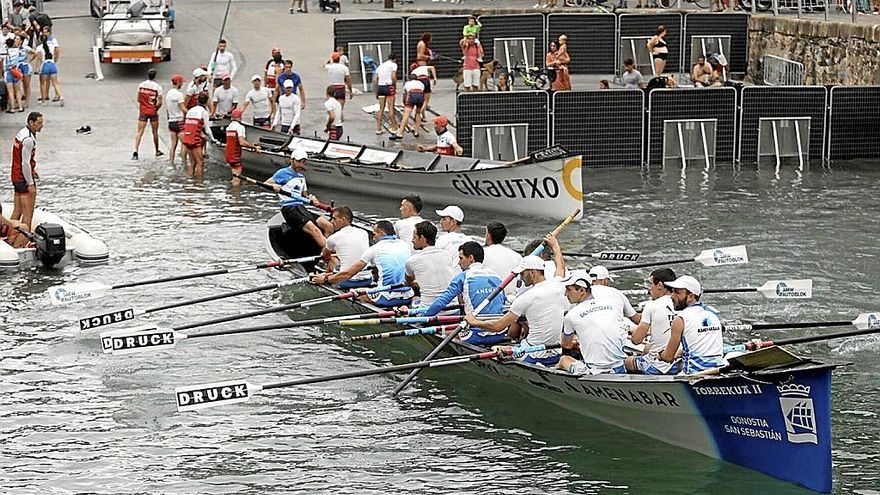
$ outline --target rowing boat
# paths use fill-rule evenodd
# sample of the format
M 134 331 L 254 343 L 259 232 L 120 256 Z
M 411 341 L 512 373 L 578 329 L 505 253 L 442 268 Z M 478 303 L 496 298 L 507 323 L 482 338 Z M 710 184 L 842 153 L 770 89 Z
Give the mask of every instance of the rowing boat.
M 33 246 L 22 248 L 15 248 L 0 239 L 0 269 L 18 269 L 38 265 L 46 267 L 62 266 L 72 261 L 76 262 L 81 265 L 92 265 L 106 263 L 109 258 L 109 251 L 105 243 L 92 235 L 84 229 L 70 222 L 64 220 L 57 215 L 36 207 L 32 222 L 35 227 L 33 231 L 38 232 L 37 227 L 52 225 L 60 228 L 52 228 L 48 234 L 56 237 L 46 241 L 50 247 L 42 246 L 40 239 Z M 2 206 L 2 211 L 13 212 L 13 205 L 5 202 Z M 47 249 L 54 252 L 47 253 Z
M 246 173 L 264 179 L 288 164 L 288 151 L 299 147 L 309 153 L 308 181 L 311 185 L 397 199 L 408 193 L 416 193 L 442 204 L 456 204 L 462 207 L 562 220 L 576 208 L 582 208 L 581 156 L 571 156 L 563 148 L 555 147 L 535 153 L 517 162 L 503 162 L 416 152 L 302 137 L 293 137 L 243 123 L 246 130 L 246 139 L 265 148 L 261 153 L 242 149 L 242 162 Z M 226 120 L 218 120 L 211 125 L 214 136 L 224 142 Z M 214 160 L 225 162 L 223 145 L 211 147 L 209 152 Z
M 831 371 L 842 364 L 803 359 L 782 348 L 772 347 L 763 354 L 759 351 L 731 358 L 734 368 L 716 375 L 694 376 L 598 375 L 577 377 L 558 370 L 512 361 L 483 360 L 473 362 L 485 375 L 508 386 L 512 385 L 541 400 L 550 402 L 562 408 L 653 439 L 752 469 L 821 492 L 831 491 Z M 270 256 L 278 260 L 288 255 L 278 251 L 281 217 L 277 214 L 267 225 L 265 243 Z M 487 349 L 456 341 L 446 348 L 455 355 L 479 353 Z M 423 342 L 434 348 L 441 339 L 435 335 L 422 335 Z M 366 313 L 380 310 L 362 302 L 349 301 Z M 341 292 L 334 287 L 321 287 L 335 295 Z

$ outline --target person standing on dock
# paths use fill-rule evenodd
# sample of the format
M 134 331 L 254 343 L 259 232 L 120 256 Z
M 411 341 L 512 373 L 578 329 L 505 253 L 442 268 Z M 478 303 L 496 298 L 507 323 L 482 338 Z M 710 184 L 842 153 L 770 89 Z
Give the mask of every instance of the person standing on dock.
M 211 119 L 215 119 L 228 117 L 234 109 L 238 107 L 239 101 L 239 90 L 231 85 L 231 76 L 227 72 L 219 76 L 222 82 L 220 86 L 215 89 L 212 99 Z
M 213 76 L 213 87 L 217 88 L 223 85 L 223 75 L 227 74 L 234 80 L 238 68 L 233 54 L 227 51 L 227 40 L 221 39 L 218 44 L 217 49 L 212 55 L 209 61 L 208 68 L 209 73 Z
M 36 168 L 37 164 L 35 159 L 36 145 L 36 134 L 42 130 L 44 122 L 41 112 L 29 112 L 26 125 L 15 136 L 12 152 L 11 177 L 14 193 L 14 206 L 11 220 L 19 221 L 28 227 L 32 225 L 37 192 L 35 180 L 39 178 Z
M 326 99 L 324 105 L 326 111 L 327 119 L 325 125 L 325 130 L 328 134 L 328 139 L 332 141 L 340 141 L 343 134 L 343 107 L 336 97 L 337 92 L 335 87 L 331 85 L 326 88 Z
M 163 92 L 162 87 L 155 80 L 157 72 L 154 68 L 150 68 L 147 72 L 147 79 L 138 85 L 137 99 L 139 107 L 139 114 L 135 142 L 135 148 L 132 156 L 132 160 L 138 160 L 138 154 L 140 143 L 148 121 L 150 122 L 155 150 L 155 156 L 159 157 L 164 154 L 159 147 L 159 140 L 158 131 L 159 119 L 158 110 L 162 106 Z
M 333 52 L 325 63 L 324 67 L 327 72 L 329 84 L 335 88 L 334 97 L 340 104 L 344 109 L 347 93 L 351 99 L 354 96 L 349 68 L 340 61 L 342 56 L 341 52 Z
M 413 135 L 418 138 L 422 116 L 421 109 L 424 105 L 425 99 L 424 91 L 426 86 L 417 79 L 416 74 L 410 74 L 409 79 L 403 86 L 404 96 L 403 95 L 404 110 L 400 124 L 398 126 L 396 133 L 393 132 L 390 137 L 391 140 L 398 140 L 403 139 L 403 135 L 406 131 L 409 124 L 408 122 L 411 115 L 414 117 Z
M 395 234 L 402 240 L 411 242 L 411 249 L 415 249 L 412 245 L 413 233 L 415 229 L 415 225 L 424 220 L 420 215 L 423 205 L 421 198 L 417 195 L 409 195 L 402 199 L 399 206 L 400 218 L 394 224 Z
M 651 298 L 644 306 L 639 324 L 632 333 L 630 340 L 637 345 L 642 343 L 649 335 L 651 336 L 650 347 L 644 355 L 627 357 L 625 361 L 627 372 L 652 375 L 673 374 L 678 372 L 679 366 L 678 359 L 671 363 L 660 360 L 658 356 L 659 352 L 666 348 L 670 335 L 670 329 L 671 323 L 675 316 L 674 304 L 671 297 L 672 291 L 666 284 L 676 279 L 674 271 L 665 267 L 654 270 L 647 279 L 648 291 Z
M 405 262 L 405 284 L 418 289 L 419 295 L 418 306 L 430 306 L 447 289 L 455 274 L 448 261 L 448 253 L 436 246 L 437 229 L 430 221 L 421 221 L 415 225 L 415 229 L 412 236 L 412 245 L 415 250 L 411 257 Z M 416 305 L 415 299 L 412 304 Z
M 375 71 L 376 85 L 376 96 L 378 103 L 378 110 L 376 114 L 376 134 L 379 135 L 383 134 L 383 124 L 384 114 L 387 106 L 391 132 L 396 132 L 398 127 L 395 104 L 396 96 L 397 73 L 398 67 L 397 63 L 398 57 L 394 54 L 390 54 L 387 60 L 378 66 Z
M 294 84 L 293 80 L 288 79 L 283 82 L 283 94 L 279 97 L 277 105 L 277 112 L 273 123 L 273 127 L 279 127 L 279 132 L 292 135 L 299 135 L 301 129 L 300 125 L 301 119 L 301 102 L 299 97 L 293 92 Z
M 670 326 L 670 336 L 665 348 L 660 350 L 657 357 L 663 361 L 671 363 L 675 361 L 680 344 L 682 350 L 681 361 L 682 373 L 687 375 L 723 367 L 728 364 L 723 355 L 722 325 L 715 309 L 699 301 L 702 291 L 701 284 L 693 276 L 679 276 L 675 281 L 665 283 L 672 291 L 671 297 L 677 313 Z
M 242 112 L 246 111 L 249 105 L 253 105 L 252 122 L 254 126 L 266 128 L 270 127 L 276 112 L 275 100 L 270 89 L 262 86 L 262 82 L 259 75 L 252 75 L 251 80 L 253 87 L 246 95 L 245 100 L 242 106 Z

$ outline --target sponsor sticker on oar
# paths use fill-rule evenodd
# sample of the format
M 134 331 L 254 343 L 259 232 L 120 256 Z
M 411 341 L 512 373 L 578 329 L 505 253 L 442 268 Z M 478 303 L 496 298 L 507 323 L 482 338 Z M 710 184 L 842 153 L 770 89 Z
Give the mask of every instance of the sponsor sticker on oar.
M 48 290 L 48 293 L 51 304 L 56 306 L 69 304 L 98 298 L 103 296 L 112 287 L 98 283 L 78 283 L 64 286 L 55 287 Z
M 861 330 L 876 330 L 880 329 L 880 313 L 863 313 L 858 316 L 852 323 L 855 327 Z
M 245 402 L 262 389 L 260 385 L 251 384 L 242 380 L 219 382 L 192 386 L 175 388 L 175 394 L 178 412 L 194 411 L 216 406 Z
M 694 260 L 706 266 L 719 266 L 749 263 L 747 250 L 745 245 L 731 247 L 719 248 L 702 251 Z
M 171 329 L 148 325 L 126 330 L 116 330 L 101 334 L 101 340 L 103 352 L 115 355 L 122 355 L 155 350 L 173 348 L 179 340 L 185 339 L 187 336 Z
M 795 280 L 788 280 L 768 281 L 763 285 L 757 288 L 758 292 L 770 299 L 808 299 L 812 297 L 812 279 L 797 279 Z
M 99 315 L 79 319 L 80 331 L 84 331 L 132 320 L 136 318 L 140 313 L 133 308 L 126 308 L 128 309 L 119 310 Z

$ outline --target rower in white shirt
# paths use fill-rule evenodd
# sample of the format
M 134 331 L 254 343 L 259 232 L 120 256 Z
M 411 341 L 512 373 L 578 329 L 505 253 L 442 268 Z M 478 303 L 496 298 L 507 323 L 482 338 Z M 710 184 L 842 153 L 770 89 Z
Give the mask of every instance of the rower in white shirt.
M 435 210 L 435 212 L 440 218 L 440 226 L 444 233 L 439 236 L 437 240 L 437 246 L 449 253 L 450 266 L 458 266 L 458 249 L 461 244 L 472 240 L 470 237 L 461 232 L 461 227 L 464 217 L 464 213 L 462 209 L 455 205 L 450 205 L 440 210 Z
M 417 195 L 410 195 L 405 197 L 401 200 L 399 210 L 401 218 L 394 223 L 395 232 L 398 238 L 405 241 L 412 242 L 414 229 L 416 224 L 424 220 L 420 215 L 423 205 L 421 198 Z
M 413 306 L 430 306 L 445 290 L 454 276 L 454 271 L 448 263 L 447 253 L 435 245 L 437 234 L 437 229 L 430 221 L 421 221 L 415 225 L 412 242 L 415 251 L 405 264 L 405 283 L 413 288 L 418 287 L 419 296 L 418 305 L 414 299 Z
M 226 40 L 221 39 L 218 44 L 217 50 L 212 55 L 208 65 L 209 71 L 213 76 L 213 87 L 216 88 L 222 85 L 222 74 L 229 74 L 231 79 L 234 79 L 237 72 L 237 65 L 233 54 L 227 51 L 227 44 Z
M 277 104 L 277 112 L 272 126 L 278 127 L 281 133 L 293 135 L 299 135 L 301 130 L 301 100 L 298 95 L 293 92 L 294 84 L 292 80 L 288 79 L 283 82 L 283 93 L 279 96 Z
M 502 244 L 507 234 L 507 230 L 504 224 L 500 222 L 492 222 L 487 225 L 486 230 L 483 265 L 503 277 L 510 273 L 518 265 L 522 258 L 520 254 Z M 505 288 L 505 292 L 509 297 L 516 293 L 516 285 L 512 283 Z
M 727 362 L 723 356 L 722 327 L 717 310 L 699 301 L 702 291 L 701 284 L 694 277 L 685 275 L 665 284 L 674 291 L 671 296 L 677 313 L 671 324 L 669 340 L 665 349 L 661 350 L 657 357 L 664 361 L 673 363 L 677 356 L 679 345 L 681 346 L 681 373 L 688 375 L 726 366 Z
M 337 272 L 356 263 L 370 245 L 369 240 L 369 233 L 365 230 L 352 226 L 353 213 L 349 207 L 345 206 L 335 207 L 331 216 L 331 222 L 334 228 L 334 233 L 327 238 L 326 245 L 322 252 L 323 258 L 327 261 L 329 271 Z M 372 273 L 367 269 L 352 275 L 350 279 L 340 282 L 338 287 L 345 289 L 368 286 L 372 284 Z
M 641 314 L 641 320 L 629 339 L 635 344 L 642 344 L 650 334 L 651 340 L 647 351 L 644 355 L 629 357 L 625 360 L 627 372 L 652 375 L 673 374 L 677 373 L 679 366 L 677 361 L 672 363 L 660 360 L 657 356 L 667 346 L 670 336 L 671 323 L 675 316 L 674 304 L 671 297 L 672 290 L 667 287 L 666 283 L 674 281 L 676 277 L 673 270 L 664 267 L 654 270 L 647 279 L 648 289 L 651 300 L 645 304 Z

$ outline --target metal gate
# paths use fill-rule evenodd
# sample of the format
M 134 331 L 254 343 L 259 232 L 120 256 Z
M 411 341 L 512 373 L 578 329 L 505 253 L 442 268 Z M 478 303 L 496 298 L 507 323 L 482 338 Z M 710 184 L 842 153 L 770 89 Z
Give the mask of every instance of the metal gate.
M 735 156 L 735 136 L 736 90 L 728 87 L 694 89 L 683 88 L 675 89 L 656 89 L 649 92 L 647 143 L 647 165 L 652 166 L 661 165 L 663 160 L 664 132 L 665 122 L 672 120 L 701 120 L 712 119 L 716 120 L 715 159 L 716 163 L 733 164 Z
M 526 153 L 529 153 L 547 147 L 549 143 L 549 97 L 546 91 L 520 91 L 516 92 L 470 93 L 458 93 L 456 100 L 457 124 L 457 139 L 466 156 L 473 156 L 473 138 L 474 126 L 485 126 L 505 124 L 528 124 L 528 129 Z
M 352 44 L 365 43 L 390 43 L 391 52 L 397 54 L 403 61 L 404 51 L 404 21 L 400 18 L 371 18 L 369 19 L 334 19 L 334 43 L 333 48 L 340 46 L 348 47 Z M 349 57 L 353 65 L 356 61 L 355 55 L 350 52 Z M 404 64 L 399 64 L 399 75 L 404 74 L 400 69 L 404 68 Z M 385 60 L 376 60 L 377 65 Z
M 821 86 L 803 86 L 781 87 L 751 86 L 743 88 L 742 93 L 739 133 L 739 144 L 738 161 L 745 163 L 754 163 L 758 158 L 758 143 L 759 119 L 770 117 L 810 117 L 809 156 L 815 160 L 820 160 L 824 155 L 825 110 L 826 106 L 826 89 Z
M 745 74 L 748 68 L 749 31 L 748 28 L 750 15 L 746 13 L 690 13 L 685 15 L 684 24 L 685 40 L 684 47 L 692 46 L 691 37 L 696 36 L 730 36 L 730 46 L 729 54 L 725 54 L 729 64 L 728 68 L 731 73 L 738 75 Z

